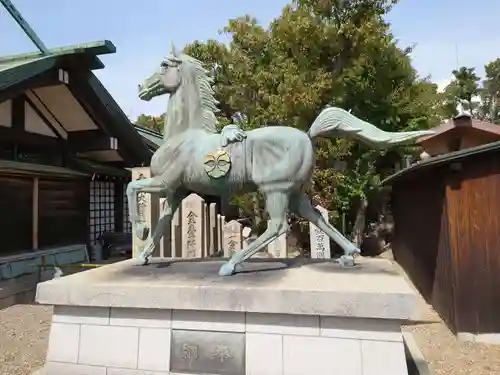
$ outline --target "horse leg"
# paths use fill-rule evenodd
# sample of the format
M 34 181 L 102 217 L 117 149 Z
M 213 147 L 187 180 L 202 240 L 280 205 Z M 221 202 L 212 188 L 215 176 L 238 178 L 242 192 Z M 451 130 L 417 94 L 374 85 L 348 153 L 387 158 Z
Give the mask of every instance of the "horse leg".
M 302 192 L 294 195 L 292 200 L 293 204 L 292 209 L 305 219 L 313 223 L 329 237 L 341 247 L 344 252 L 344 259 L 352 258 L 353 255 L 361 251 L 351 242 L 346 238 L 335 228 L 326 221 L 321 214 L 312 204 L 308 197 Z
M 273 191 L 265 193 L 266 199 L 266 210 L 270 217 L 270 221 L 265 232 L 247 247 L 233 254 L 229 261 L 222 265 L 219 271 L 219 276 L 229 276 L 235 273 L 236 266 L 244 261 L 270 243 L 286 231 L 288 224 L 286 218 L 286 214 L 288 210 L 288 203 L 289 199 L 287 191 Z
M 138 258 L 144 266 L 148 263 L 150 258 L 153 253 L 156 246 L 158 245 L 166 230 L 170 228 L 172 218 L 182 200 L 187 195 L 184 191 L 178 190 L 171 194 L 167 194 L 166 198 L 164 201 L 160 218 L 151 237 L 145 245 Z
M 139 180 L 131 181 L 127 186 L 126 192 L 129 206 L 129 219 L 132 224 L 134 233 L 139 239 L 144 240 L 149 236 L 149 229 L 146 224 L 144 218 L 139 215 L 139 209 L 138 194 L 142 192 L 147 193 L 162 193 L 165 189 L 165 185 L 156 179 L 154 178 L 148 178 Z

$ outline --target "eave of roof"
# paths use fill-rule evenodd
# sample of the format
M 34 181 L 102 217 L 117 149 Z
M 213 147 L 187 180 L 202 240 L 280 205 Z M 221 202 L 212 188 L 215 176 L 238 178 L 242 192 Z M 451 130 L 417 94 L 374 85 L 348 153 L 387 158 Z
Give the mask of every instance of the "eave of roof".
M 434 131 L 434 134 L 422 137 L 416 142 L 419 144 L 430 139 L 437 137 L 441 135 L 454 129 L 461 128 L 469 128 L 497 135 L 500 137 L 500 126 L 495 124 L 471 118 L 471 117 L 466 115 L 462 115 L 449 120 L 430 130 Z
M 136 156 L 134 166 L 150 165 L 149 164 L 152 154 L 128 117 L 114 99 L 111 95 L 94 74 L 91 72 L 87 76 L 87 83 L 92 91 L 105 107 L 107 111 L 114 121 L 112 125 L 114 129 L 117 138 L 122 139 L 128 149 L 134 149 Z
M 386 185 L 391 184 L 400 179 L 401 177 L 406 176 L 418 170 L 426 169 L 459 161 L 470 156 L 492 152 L 500 152 L 500 141 L 499 141 L 457 151 L 452 152 L 429 158 L 429 159 L 420 161 L 407 168 L 401 170 L 381 181 L 381 185 Z
M 97 56 L 116 52 L 116 48 L 111 41 L 101 41 L 56 48 L 49 50 L 49 54 L 44 54 L 40 52 L 36 52 L 0 57 L 0 91 L 4 91 L 17 84 L 20 83 L 56 67 L 60 59 L 70 56 L 77 56 L 82 55 L 87 56 L 88 66 L 89 69 L 102 69 L 104 65 Z
M 33 52 L 0 57 L 0 66 L 2 65 L 11 63 L 16 64 L 21 64 L 25 62 L 30 62 L 48 57 L 52 57 L 65 55 L 84 54 L 96 56 L 107 54 L 111 54 L 116 52 L 116 48 L 112 42 L 108 40 L 101 41 L 98 41 L 61 47 L 57 47 L 49 50 L 49 54 L 44 54 L 41 52 Z M 100 67 L 92 68 L 93 69 L 98 69 L 104 67 L 101 61 Z
M 0 173 L 5 173 L 21 175 L 38 176 L 50 176 L 56 178 L 88 178 L 92 177 L 88 173 L 84 173 L 79 171 L 63 167 L 44 165 L 38 164 L 4 160 L 0 160 Z
M 73 168 L 77 170 L 81 171 L 85 173 L 106 175 L 118 177 L 130 178 L 130 171 L 123 168 L 119 168 L 111 166 L 91 160 L 82 158 L 71 158 L 70 162 Z

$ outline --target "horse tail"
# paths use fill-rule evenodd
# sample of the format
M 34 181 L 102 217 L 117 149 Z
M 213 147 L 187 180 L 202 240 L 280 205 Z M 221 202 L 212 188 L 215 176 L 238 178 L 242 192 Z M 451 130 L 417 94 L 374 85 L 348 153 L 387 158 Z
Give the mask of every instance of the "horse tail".
M 377 148 L 383 148 L 415 140 L 426 135 L 434 134 L 434 132 L 429 130 L 421 131 L 397 132 L 386 132 L 367 122 L 360 119 L 343 109 L 335 107 L 327 107 L 319 114 L 311 126 L 307 133 L 312 140 L 317 137 L 338 138 L 353 138 L 371 146 Z

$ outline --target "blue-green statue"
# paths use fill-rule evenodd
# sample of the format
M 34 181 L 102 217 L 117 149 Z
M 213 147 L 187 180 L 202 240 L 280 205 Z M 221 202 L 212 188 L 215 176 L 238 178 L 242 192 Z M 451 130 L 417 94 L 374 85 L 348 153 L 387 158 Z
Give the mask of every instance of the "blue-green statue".
M 287 213 L 292 212 L 315 224 L 342 248 L 347 258 L 359 252 L 358 248 L 327 222 L 313 206 L 304 191 L 310 181 L 315 163 L 315 152 L 312 140 L 317 137 L 350 137 L 379 148 L 406 142 L 433 132 L 423 131 L 391 133 L 383 131 L 339 108 L 330 107 L 323 110 L 314 121 L 307 133 L 289 126 L 266 126 L 250 131 L 244 131 L 236 125 L 226 126 L 219 134 L 216 129 L 217 102 L 213 96 L 212 81 L 200 61 L 183 53 L 178 53 L 172 46 L 172 55 L 161 62 L 158 70 L 139 87 L 139 97 L 146 101 L 163 94 L 169 94 L 164 130 L 164 143 L 154 154 L 150 162 L 151 178 L 130 182 L 127 189 L 130 211 L 130 217 L 135 235 L 144 240 L 148 237 L 149 229 L 140 214 L 137 199 L 139 193 L 156 193 L 166 198 L 158 224 L 139 256 L 141 263 L 146 264 L 166 230 L 170 228 L 171 219 L 183 198 L 190 192 L 228 197 L 239 192 L 260 190 L 265 197 L 267 211 L 270 219 L 267 230 L 256 240 L 232 256 L 220 269 L 219 274 L 225 276 L 234 274 L 237 266 L 274 240 L 287 230 Z

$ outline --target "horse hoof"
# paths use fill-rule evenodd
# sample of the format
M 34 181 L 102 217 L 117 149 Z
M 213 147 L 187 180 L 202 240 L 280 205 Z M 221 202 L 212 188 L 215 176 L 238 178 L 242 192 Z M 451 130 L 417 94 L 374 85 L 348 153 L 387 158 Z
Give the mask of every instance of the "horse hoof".
M 143 241 L 147 239 L 149 234 L 149 228 L 143 223 L 137 223 L 135 231 L 136 237 Z
M 360 254 L 361 252 L 361 250 L 353 244 L 352 244 L 349 249 L 348 249 L 343 253 L 348 256 L 352 256 L 356 254 Z
M 229 276 L 234 275 L 235 271 L 235 264 L 230 262 L 227 262 L 222 265 L 219 271 L 219 276 Z
M 139 256 L 140 257 L 136 258 L 135 263 L 137 265 L 144 266 L 149 264 L 149 259 L 150 258 L 139 255 Z
M 354 257 L 351 255 L 342 255 L 339 259 L 339 264 L 343 267 L 354 267 L 355 263 Z

